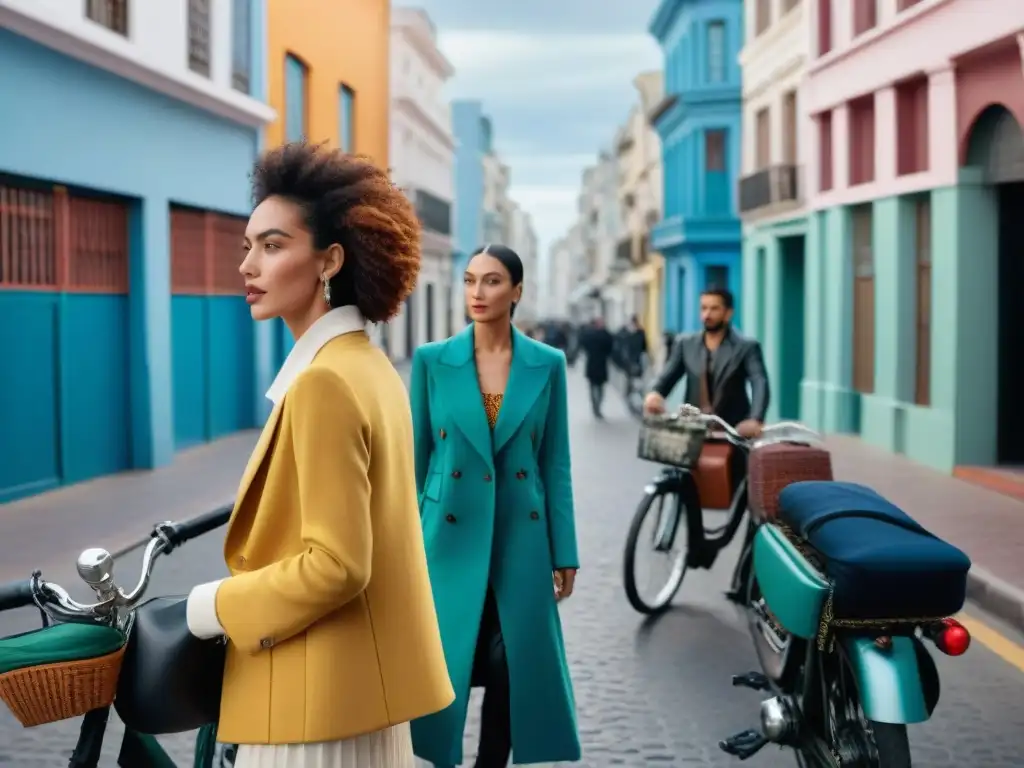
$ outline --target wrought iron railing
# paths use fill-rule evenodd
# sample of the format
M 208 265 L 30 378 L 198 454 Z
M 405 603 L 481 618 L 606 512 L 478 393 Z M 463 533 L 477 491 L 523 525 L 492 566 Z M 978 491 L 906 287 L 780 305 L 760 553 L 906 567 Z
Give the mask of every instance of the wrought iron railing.
M 739 180 L 739 207 L 741 213 L 747 213 L 774 204 L 800 201 L 799 178 L 799 166 L 790 164 L 781 164 L 762 169 Z

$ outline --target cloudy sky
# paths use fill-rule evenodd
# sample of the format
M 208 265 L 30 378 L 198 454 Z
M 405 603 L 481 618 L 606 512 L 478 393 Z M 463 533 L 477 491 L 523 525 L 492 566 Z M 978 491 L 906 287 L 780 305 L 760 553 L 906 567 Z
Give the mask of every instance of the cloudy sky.
M 661 54 L 645 29 L 657 5 L 656 0 L 518 0 L 514 3 L 485 2 L 481 0 L 420 0 L 415 4 L 427 9 L 439 30 L 440 46 L 458 71 L 450 86 L 452 97 L 479 98 L 493 120 L 496 148 L 512 171 L 512 196 L 532 214 L 543 251 L 572 224 L 581 171 L 595 160 L 598 150 L 610 147 L 616 127 L 624 120 L 636 96 L 631 80 L 640 70 L 661 68 Z

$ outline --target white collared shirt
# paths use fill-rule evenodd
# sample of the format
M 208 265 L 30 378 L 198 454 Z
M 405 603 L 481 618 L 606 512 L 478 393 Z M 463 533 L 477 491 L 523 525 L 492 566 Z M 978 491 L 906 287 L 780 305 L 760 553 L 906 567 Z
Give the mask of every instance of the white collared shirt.
M 320 349 L 335 337 L 353 332 L 366 330 L 366 321 L 357 307 L 352 305 L 334 308 L 314 322 L 296 342 L 267 392 L 266 397 L 276 405 L 280 404 L 294 380 L 310 365 Z

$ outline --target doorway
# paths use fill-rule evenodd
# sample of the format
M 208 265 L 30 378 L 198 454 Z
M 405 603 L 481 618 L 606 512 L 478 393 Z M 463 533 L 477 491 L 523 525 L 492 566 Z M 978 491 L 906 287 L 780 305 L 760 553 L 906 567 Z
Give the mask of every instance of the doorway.
M 1024 294 L 1024 220 L 1020 215 L 1024 207 L 1024 181 L 1016 181 L 997 186 L 999 227 L 998 346 L 998 395 L 997 462 L 1002 465 L 1024 465 L 1024 399 L 1020 396 L 1024 389 L 1024 304 L 1019 298 Z
M 780 347 L 779 400 L 779 417 L 784 420 L 799 420 L 801 416 L 801 385 L 804 375 L 805 308 L 805 236 L 780 237 L 780 250 L 779 343 Z

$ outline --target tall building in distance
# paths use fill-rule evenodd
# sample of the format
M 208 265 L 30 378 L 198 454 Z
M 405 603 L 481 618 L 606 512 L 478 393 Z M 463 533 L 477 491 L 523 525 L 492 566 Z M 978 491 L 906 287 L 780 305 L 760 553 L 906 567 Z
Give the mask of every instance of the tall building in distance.
M 0 376 L 0 436 L 8 449 L 0 462 L 0 503 L 109 473 L 168 464 L 179 449 L 257 424 L 260 417 L 260 357 L 238 270 L 238 248 L 250 208 L 248 178 L 265 124 L 275 118 L 264 99 L 264 4 L 255 0 L 136 2 L 41 3 L 36 0 L 5 0 L 0 6 L 0 90 L 6 107 L 0 144 L 0 317 L 6 327 L 20 329 L 0 340 L 4 370 L 20 373 Z
M 382 342 L 393 360 L 409 359 L 418 345 L 450 335 L 452 322 L 453 218 L 455 146 L 449 105 L 443 93 L 444 86 L 454 73 L 453 67 L 438 48 L 436 28 L 428 15 L 419 8 L 394 8 L 391 21 L 391 166 L 393 179 L 413 201 L 423 229 L 422 268 L 416 291 L 407 301 L 401 315 L 382 329 Z
M 743 304 L 744 332 L 761 339 L 767 372 L 773 387 L 769 420 L 801 419 L 801 389 L 804 371 L 804 303 L 807 220 L 804 204 L 809 140 L 801 115 L 801 85 L 805 77 L 810 45 L 808 1 L 774 0 L 746 5 L 746 43 L 739 58 L 743 73 L 743 131 L 742 176 L 739 182 L 739 207 L 744 226 L 743 272 Z
M 741 85 L 737 56 L 743 40 L 744 3 L 740 0 L 661 0 L 649 28 L 665 54 L 665 97 L 649 116 L 661 139 L 664 174 L 664 217 L 651 233 L 651 246 L 665 258 L 665 328 L 676 332 L 694 330 L 699 326 L 699 294 L 707 287 L 728 287 L 739 300 L 741 235 L 735 190 L 740 168 L 741 126 Z M 733 322 L 743 325 L 739 307 Z

